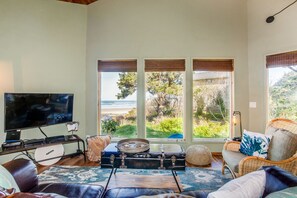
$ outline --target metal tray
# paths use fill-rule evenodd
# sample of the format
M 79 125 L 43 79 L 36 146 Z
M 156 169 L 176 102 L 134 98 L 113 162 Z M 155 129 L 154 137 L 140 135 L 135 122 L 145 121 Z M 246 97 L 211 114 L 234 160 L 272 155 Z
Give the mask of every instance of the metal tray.
M 125 139 L 121 140 L 117 143 L 117 147 L 120 152 L 127 153 L 135 153 L 144 152 L 150 149 L 150 145 L 148 140 L 139 138 L 131 138 L 129 139 Z

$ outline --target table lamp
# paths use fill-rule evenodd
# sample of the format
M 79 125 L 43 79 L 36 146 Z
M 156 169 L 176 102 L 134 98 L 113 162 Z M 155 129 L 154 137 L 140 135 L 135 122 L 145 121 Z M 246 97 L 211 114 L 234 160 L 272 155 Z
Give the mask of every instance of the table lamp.
M 236 126 L 239 122 L 240 128 L 240 137 L 234 137 L 233 140 L 236 141 L 241 141 L 242 135 L 242 127 L 241 116 L 241 112 L 239 111 L 234 111 L 233 114 L 233 125 Z

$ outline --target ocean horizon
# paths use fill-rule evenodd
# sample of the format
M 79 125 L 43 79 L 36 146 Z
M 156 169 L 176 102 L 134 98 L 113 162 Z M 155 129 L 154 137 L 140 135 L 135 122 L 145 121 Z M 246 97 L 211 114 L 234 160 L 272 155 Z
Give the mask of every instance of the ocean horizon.
M 136 99 L 135 101 L 133 100 L 102 100 L 101 103 L 101 108 L 104 109 L 109 109 L 126 108 L 136 108 Z

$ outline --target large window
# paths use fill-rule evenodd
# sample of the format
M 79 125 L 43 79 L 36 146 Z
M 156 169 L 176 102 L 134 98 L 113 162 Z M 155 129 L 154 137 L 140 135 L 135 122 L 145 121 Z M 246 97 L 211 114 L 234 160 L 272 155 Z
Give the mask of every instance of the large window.
M 233 60 L 194 60 L 193 63 L 193 138 L 225 138 L 230 136 L 230 116 L 232 108 L 231 109 L 232 80 L 233 64 Z
M 192 137 L 188 139 L 209 138 L 224 138 L 228 137 L 232 134 L 231 119 L 232 112 L 233 68 L 233 60 L 229 59 L 225 60 L 217 60 L 193 59 L 193 74 L 190 74 L 190 67 L 187 74 L 186 71 L 185 59 L 145 59 L 143 67 L 140 64 L 137 72 L 137 60 L 98 60 L 98 122 L 100 134 L 109 134 L 117 138 L 149 138 L 153 141 L 188 141 L 185 137 Z M 189 75 L 193 75 L 193 82 L 185 77 Z M 136 99 L 140 99 L 137 103 Z
M 183 83 L 185 67 L 185 60 L 145 60 L 146 95 L 146 99 L 145 103 L 146 109 L 145 113 L 146 115 L 146 138 L 183 138 Z
M 99 92 L 100 104 L 98 108 L 99 110 L 99 121 L 101 132 L 101 134 L 110 134 L 112 137 L 127 138 L 137 137 L 136 121 L 136 93 L 137 89 L 136 78 L 136 73 L 137 69 L 136 60 L 117 60 L 115 61 L 98 61 L 98 67 L 100 84 Z
M 268 95 L 269 93 L 268 102 L 268 119 L 270 120 L 274 118 L 285 118 L 297 121 L 297 51 L 292 51 L 294 52 L 290 52 L 284 53 L 267 56 L 268 80 Z

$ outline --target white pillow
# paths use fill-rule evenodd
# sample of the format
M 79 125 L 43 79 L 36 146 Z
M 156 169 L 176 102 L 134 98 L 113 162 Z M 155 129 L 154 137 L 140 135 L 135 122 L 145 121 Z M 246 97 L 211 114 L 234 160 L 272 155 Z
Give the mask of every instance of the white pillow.
M 0 182 L 0 186 L 6 189 L 14 188 L 17 191 L 15 192 L 20 192 L 20 190 L 14 178 L 8 170 L 1 165 L 0 166 L 0 173 L 1 177 Z
M 216 191 L 209 194 L 207 198 L 258 198 L 262 196 L 264 192 L 266 180 L 265 170 L 259 170 L 240 177 L 230 181 L 224 185 Z

